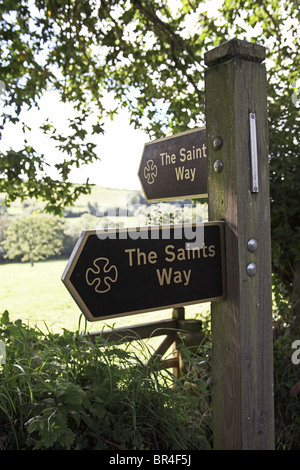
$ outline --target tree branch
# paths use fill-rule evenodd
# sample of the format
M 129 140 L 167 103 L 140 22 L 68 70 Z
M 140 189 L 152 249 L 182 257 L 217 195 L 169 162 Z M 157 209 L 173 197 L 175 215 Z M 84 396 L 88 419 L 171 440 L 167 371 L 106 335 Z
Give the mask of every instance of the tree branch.
M 170 25 L 164 22 L 158 17 L 154 11 L 144 5 L 141 0 L 132 0 L 133 6 L 137 8 L 153 25 L 157 32 L 158 37 L 162 31 L 165 35 L 166 34 L 171 44 L 172 58 L 177 68 L 179 64 L 179 60 L 176 54 L 176 46 L 180 47 L 182 51 L 186 51 L 187 53 L 193 61 L 193 63 L 201 64 L 199 60 L 183 38 L 176 33 Z M 200 100 L 202 97 L 202 93 L 198 88 L 192 76 L 185 71 L 186 78 L 193 87 Z

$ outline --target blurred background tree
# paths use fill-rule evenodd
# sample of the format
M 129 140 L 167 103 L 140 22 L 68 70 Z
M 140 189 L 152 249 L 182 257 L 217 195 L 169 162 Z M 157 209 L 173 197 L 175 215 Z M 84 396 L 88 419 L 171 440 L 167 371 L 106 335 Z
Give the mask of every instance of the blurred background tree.
M 63 247 L 63 222 L 52 215 L 48 214 L 32 214 L 30 215 L 16 218 L 12 220 L 5 234 L 5 239 L 1 244 L 4 248 L 6 252 L 6 256 L 10 259 L 20 258 L 23 261 L 29 261 L 33 267 L 35 261 L 46 259 L 60 253 Z

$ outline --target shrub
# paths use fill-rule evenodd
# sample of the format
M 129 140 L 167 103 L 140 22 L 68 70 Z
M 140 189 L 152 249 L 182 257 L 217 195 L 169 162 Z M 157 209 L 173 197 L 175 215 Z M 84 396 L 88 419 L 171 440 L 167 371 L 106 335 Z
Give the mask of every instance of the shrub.
M 274 382 L 275 420 L 276 442 L 276 449 L 281 450 L 300 450 L 300 397 L 299 364 L 293 364 L 291 356 L 293 352 L 292 345 L 293 340 L 287 328 L 277 327 L 274 336 Z
M 47 259 L 61 252 L 63 245 L 63 224 L 61 220 L 51 215 L 38 213 L 16 218 L 12 220 L 5 233 L 5 239 L 1 244 L 4 248 L 9 259 L 14 259 L 21 256 L 21 261 L 30 261 L 32 265 L 37 261 L 43 259 Z
M 106 343 L 100 335 L 96 345 L 86 336 L 64 330 L 63 334 L 44 334 L 35 328 L 28 327 L 19 320 L 11 323 L 8 313 L 4 311 L 0 323 L 0 339 L 6 343 L 6 362 L 0 370 L 0 449 L 114 449 L 149 449 L 160 450 L 205 449 L 210 448 L 204 434 L 209 427 L 204 426 L 199 404 L 203 398 L 203 392 L 195 386 L 190 394 L 181 381 L 170 387 L 170 374 L 144 365 L 141 359 L 142 349 L 129 349 L 116 343 Z

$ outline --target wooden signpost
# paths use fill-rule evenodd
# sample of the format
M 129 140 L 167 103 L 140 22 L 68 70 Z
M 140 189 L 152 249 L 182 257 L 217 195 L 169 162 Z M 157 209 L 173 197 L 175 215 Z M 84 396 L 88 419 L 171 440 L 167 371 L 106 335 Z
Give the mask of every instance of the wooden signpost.
M 175 236 L 175 229 L 156 228 L 156 237 L 148 236 L 150 228 L 142 229 L 136 238 L 120 230 L 113 239 L 95 231 L 83 233 L 76 246 L 63 276 L 64 283 L 88 319 L 93 321 L 117 316 L 211 300 L 211 316 L 213 349 L 212 372 L 214 449 L 274 449 L 273 345 L 272 336 L 271 251 L 269 193 L 267 102 L 266 70 L 262 63 L 265 58 L 265 47 L 234 39 L 206 53 L 205 62 L 206 129 L 197 129 L 146 144 L 144 150 L 138 174 L 147 199 L 151 201 L 208 196 L 210 220 L 215 221 L 204 224 L 204 237 L 199 245 L 191 249 L 186 236 Z
M 205 128 L 198 128 L 157 140 L 145 144 L 138 173 L 139 178 L 147 201 L 151 202 L 187 198 L 198 198 L 207 196 L 207 164 L 206 141 L 206 132 Z
M 207 66 L 205 81 L 208 170 L 208 195 L 210 220 L 225 220 L 227 299 L 223 302 L 211 303 L 212 340 L 213 346 L 212 388 L 213 392 L 214 445 L 215 449 L 274 449 L 273 347 L 272 320 L 271 258 L 267 103 L 266 69 L 262 63 L 265 58 L 265 47 L 234 39 L 206 53 L 204 60 Z
M 146 227 L 137 231 L 133 229 L 126 229 L 102 231 L 91 230 L 83 232 L 70 258 L 62 279 L 68 289 L 88 320 L 92 321 L 196 303 L 211 300 L 219 300 L 225 298 L 225 289 L 224 272 L 225 268 L 223 228 L 223 222 L 211 223 L 204 224 L 167 226 L 163 227 Z

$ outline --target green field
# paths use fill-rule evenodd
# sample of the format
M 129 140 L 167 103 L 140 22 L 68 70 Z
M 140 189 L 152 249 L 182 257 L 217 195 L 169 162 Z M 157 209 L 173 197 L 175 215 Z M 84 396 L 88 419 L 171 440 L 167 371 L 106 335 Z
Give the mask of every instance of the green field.
M 45 332 L 45 321 L 51 332 L 60 332 L 64 328 L 74 331 L 78 328 L 81 312 L 61 281 L 61 277 L 68 260 L 49 260 L 36 263 L 33 267 L 28 263 L 11 263 L 0 265 L 0 311 L 8 310 L 12 320 L 20 319 L 33 325 L 37 325 Z M 134 315 L 97 322 L 88 322 L 87 327 L 89 331 L 102 330 L 103 326 L 112 327 L 124 326 L 170 318 L 172 313 L 171 309 L 166 310 Z M 198 313 L 205 313 L 209 308 L 209 304 L 203 304 L 186 307 L 187 318 L 192 318 Z M 85 328 L 83 321 L 81 329 Z
M 114 207 L 118 206 L 126 201 L 128 196 L 133 195 L 138 193 L 138 191 L 121 189 L 103 188 L 104 187 L 94 186 L 91 191 L 91 194 L 81 194 L 71 209 L 75 212 L 86 211 L 88 202 L 93 203 L 97 202 L 99 206 L 105 208 Z M 24 205 L 18 198 L 16 201 L 12 202 L 8 209 L 8 213 L 13 216 L 23 215 L 24 211 L 28 205 L 35 205 L 39 209 L 43 209 L 44 205 L 42 202 L 35 199 L 30 200 L 26 200 Z M 0 200 L 4 200 L 5 195 L 0 193 Z
M 7 309 L 12 320 L 20 319 L 31 324 L 36 324 L 40 329 L 45 330 L 45 322 L 51 331 L 58 332 L 65 328 L 74 331 L 78 328 L 80 317 L 82 322 L 80 326 L 83 330 L 85 322 L 78 307 L 61 281 L 61 277 L 68 260 L 59 259 L 36 262 L 33 267 L 28 263 L 11 262 L 6 264 L 0 264 L 0 313 Z M 90 195 L 81 195 L 74 206 L 70 208 L 73 213 L 82 213 L 87 211 L 88 203 L 97 203 L 99 208 L 126 207 L 126 202 L 130 196 L 136 195 L 139 191 L 133 191 L 105 188 L 94 186 Z M 88 323 L 87 327 L 89 331 L 101 330 L 104 325 L 108 327 L 115 326 L 124 326 L 164 319 L 171 317 L 172 309 L 123 317 L 102 322 Z M 43 206 L 40 202 L 34 200 L 23 203 L 17 199 L 8 209 L 7 214 L 13 218 L 28 213 L 28 208 L 33 207 L 42 210 Z M 197 313 L 206 313 L 209 309 L 209 303 L 186 307 L 186 318 L 194 318 Z M 70 217 L 65 219 L 70 226 L 78 226 L 78 236 L 82 229 L 87 229 L 92 227 L 82 227 L 83 219 L 78 217 Z M 136 217 L 111 217 L 112 222 L 120 221 L 123 226 L 136 225 Z

